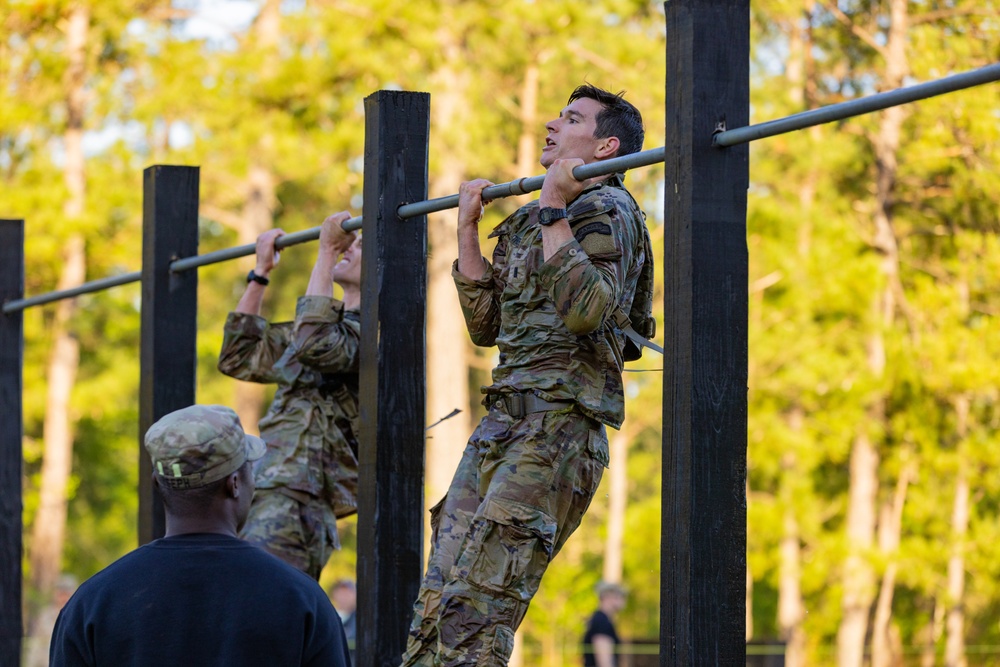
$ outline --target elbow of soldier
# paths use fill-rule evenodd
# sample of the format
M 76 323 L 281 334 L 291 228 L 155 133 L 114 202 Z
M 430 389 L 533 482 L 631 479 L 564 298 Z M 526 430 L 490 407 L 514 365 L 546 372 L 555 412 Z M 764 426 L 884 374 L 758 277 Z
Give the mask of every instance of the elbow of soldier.
M 562 319 L 569 331 L 575 335 L 588 335 L 598 330 L 604 322 L 610 300 L 602 294 L 592 295 L 587 298 L 582 298 L 568 304 L 562 312 Z
M 565 325 L 570 332 L 575 335 L 587 335 L 597 330 L 601 323 L 600 318 L 589 316 L 585 313 L 578 313 L 570 312 L 563 320 Z
M 474 345 L 481 347 L 491 347 L 495 345 L 496 337 L 495 335 L 483 334 L 470 334 L 470 337 Z

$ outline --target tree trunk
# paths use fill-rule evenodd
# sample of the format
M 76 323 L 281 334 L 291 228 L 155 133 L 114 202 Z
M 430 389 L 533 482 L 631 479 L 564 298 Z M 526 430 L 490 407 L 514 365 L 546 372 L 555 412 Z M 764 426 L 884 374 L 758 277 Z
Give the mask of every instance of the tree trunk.
M 41 472 L 39 507 L 33 522 L 30 555 L 30 564 L 33 587 L 47 600 L 62 569 L 62 557 L 68 509 L 67 488 L 72 467 L 73 435 L 70 401 L 79 363 L 79 344 L 70 331 L 70 323 L 76 309 L 75 299 L 58 302 L 52 327 L 54 340 L 47 367 L 47 386 L 46 409 L 43 427 L 44 450 Z M 74 235 L 68 241 L 64 250 L 64 263 L 57 289 L 62 290 L 82 284 L 85 273 L 84 243 L 82 237 Z
M 241 215 L 237 218 L 239 225 L 236 229 L 238 245 L 254 244 L 258 236 L 274 226 L 274 213 L 277 204 L 275 180 L 270 170 L 256 160 L 250 168 L 246 184 L 246 196 Z M 266 386 L 258 383 L 235 381 L 233 405 L 246 431 L 253 434 L 259 433 L 258 423 L 264 412 Z M 255 264 L 255 255 L 240 259 L 242 273 L 248 272 Z M 271 143 L 269 137 L 265 136 L 260 140 L 260 149 L 265 155 Z
M 860 433 L 855 439 L 851 456 L 851 474 L 847 531 L 851 551 L 845 563 L 844 597 L 842 602 L 843 618 L 838 634 L 839 667 L 858 667 L 862 664 L 868 616 L 875 576 L 873 567 L 866 555 L 872 543 L 878 490 L 878 472 L 879 460 L 876 448 L 867 433 Z M 872 139 L 877 165 L 874 247 L 881 257 L 880 268 L 886 286 L 875 295 L 872 332 L 868 341 L 868 365 L 872 378 L 882 378 L 886 363 L 884 331 L 892 326 L 897 307 L 906 310 L 899 275 L 898 246 L 892 226 L 892 200 L 898 167 L 897 156 L 906 109 L 896 106 L 882 113 L 877 135 Z M 885 50 L 886 68 L 884 83 L 886 88 L 900 87 L 909 71 L 906 55 L 907 0 L 891 0 L 888 34 Z M 875 395 L 869 405 L 868 422 L 874 424 L 886 424 L 885 395 Z
M 780 491 L 783 503 L 783 533 L 780 545 L 778 620 L 779 636 L 785 644 L 785 667 L 804 667 L 806 659 L 806 636 L 804 625 L 806 610 L 801 588 L 802 566 L 802 552 L 800 528 L 796 512 L 794 479 L 803 473 L 800 469 L 800 461 L 794 450 L 782 456 L 782 486 Z M 809 28 L 813 3 L 809 0 L 801 6 L 802 20 L 792 19 L 789 28 L 789 61 L 786 72 L 790 100 L 796 112 L 815 107 L 814 97 L 808 93 L 811 77 L 806 74 L 811 68 L 812 37 Z M 812 251 L 813 209 L 821 168 L 820 151 L 812 151 L 808 171 L 798 192 L 801 211 L 797 237 L 797 253 L 800 260 L 795 282 L 803 286 L 810 279 L 805 267 Z M 798 435 L 804 430 L 805 416 L 803 407 L 795 405 L 788 416 L 789 427 Z M 820 140 L 820 128 L 814 127 L 808 130 L 810 138 L 818 144 Z
M 892 667 L 903 657 L 895 644 L 897 635 L 893 632 L 892 619 L 892 605 L 898 565 L 896 558 L 900 542 L 902 515 L 909 483 L 914 474 L 912 465 L 906 465 L 901 471 L 891 503 L 884 503 L 880 514 L 879 529 L 879 547 L 887 563 L 883 576 L 875 611 L 872 632 L 872 667 Z
M 952 545 L 947 571 L 947 601 L 945 663 L 945 667 L 967 667 L 964 633 L 965 544 L 967 538 L 969 522 L 969 499 L 970 493 L 968 476 L 965 468 L 962 444 L 967 435 L 970 404 L 969 397 L 962 395 L 955 400 L 955 408 L 957 424 L 959 470 L 957 475 L 952 515 Z
M 71 331 L 71 324 L 76 308 L 76 298 L 58 302 L 52 327 L 53 343 L 47 366 L 47 393 L 43 435 L 45 446 L 42 464 L 39 509 L 34 519 L 30 551 L 32 586 L 47 600 L 61 571 L 67 512 L 67 486 L 72 466 L 73 434 L 70 400 L 79 364 L 79 345 Z M 69 194 L 63 210 L 68 222 L 72 222 L 82 215 L 85 202 L 85 176 L 82 144 L 85 103 L 86 51 L 90 18 L 89 6 L 82 2 L 74 6 L 66 23 L 66 53 L 69 63 L 64 80 L 66 99 L 67 124 L 64 136 L 65 159 L 64 178 Z M 83 284 L 86 272 L 85 243 L 81 234 L 71 233 L 64 248 L 63 264 L 57 289 L 62 290 Z
M 798 458 L 792 450 L 782 456 L 782 475 L 783 533 L 780 545 L 778 619 L 779 636 L 785 643 L 785 667 L 805 667 L 805 635 L 803 624 L 806 613 L 801 588 L 801 541 L 799 525 L 795 510 L 795 492 L 790 480 L 800 474 Z M 804 410 L 797 405 L 789 416 L 789 426 L 797 433 L 801 433 L 805 420 Z
M 967 663 L 965 650 L 964 629 L 964 596 L 965 576 L 964 543 L 968 528 L 969 512 L 969 484 L 966 476 L 963 472 L 956 481 L 956 486 L 952 517 L 952 529 L 955 542 L 948 562 L 947 581 L 947 601 L 945 663 L 946 667 L 966 667 Z
M 622 429 L 614 434 L 610 448 L 609 481 L 609 506 L 602 575 L 602 579 L 607 582 L 621 583 L 623 574 L 624 527 L 628 492 L 628 479 L 627 470 L 628 450 L 632 434 L 626 428 L 624 423 Z
M 274 227 L 274 215 L 277 205 L 275 178 L 270 169 L 258 158 L 251 162 L 246 183 L 246 195 L 243 207 L 235 228 L 239 246 L 255 243 L 258 235 Z M 247 433 L 259 434 L 258 423 L 264 412 L 266 387 L 260 384 L 236 381 L 233 391 L 233 405 Z M 268 49 L 276 47 L 280 36 L 280 0 L 266 0 L 254 22 L 252 33 L 259 48 Z M 258 155 L 269 156 L 273 141 L 270 136 L 266 134 L 260 138 Z M 240 273 L 247 273 L 255 264 L 255 256 L 239 259 Z
M 920 667 L 936 667 L 937 663 L 936 656 L 936 646 L 942 631 L 942 607 L 936 599 L 931 599 L 932 606 L 930 616 L 927 622 L 921 631 L 921 640 L 920 638 L 921 652 Z
M 783 532 L 780 548 L 779 601 L 779 631 L 781 639 L 785 642 L 785 667 L 803 667 L 805 663 L 805 635 L 803 627 L 805 609 L 801 591 L 801 551 L 798 522 L 792 505 L 784 508 L 783 525 Z
M 521 667 L 524 663 L 524 658 L 523 641 L 515 641 L 513 649 L 508 662 L 508 667 Z
M 527 177 L 542 172 L 539 164 L 540 142 L 540 134 L 543 130 L 539 127 L 538 112 L 538 98 L 540 73 L 536 58 L 525 70 L 520 97 L 519 116 L 521 131 L 518 143 L 516 173 L 513 178 Z M 533 200 L 537 193 L 528 193 L 512 198 L 518 206 L 523 205 Z
M 265 0 L 260 11 L 254 21 L 253 32 L 260 46 L 267 48 L 271 48 L 277 46 L 281 31 L 280 16 L 280 8 L 283 0 Z
M 462 412 L 428 430 L 425 481 L 428 504 L 436 503 L 446 493 L 471 430 L 468 354 L 469 339 L 451 272 L 458 251 L 455 214 L 453 210 L 428 215 L 428 241 L 429 247 L 427 289 L 427 423 L 432 424 L 457 409 Z M 445 129 L 460 126 L 467 99 L 468 75 L 459 65 L 464 62 L 461 46 L 446 27 L 439 29 L 439 41 L 445 54 L 445 64 L 434 76 L 437 91 L 432 109 L 432 125 L 442 130 L 446 142 L 436 178 L 431 183 L 430 197 L 434 198 L 457 192 L 465 176 L 465 161 L 454 134 Z
M 875 505 L 878 488 L 877 470 L 879 462 L 878 455 L 867 434 L 859 434 L 854 441 L 850 458 L 850 478 L 849 501 L 846 530 L 850 551 L 844 563 L 842 610 L 842 618 L 838 633 L 838 667 L 861 667 L 863 663 L 867 623 L 874 582 L 874 571 L 868 559 L 868 552 L 873 542 L 875 526 Z

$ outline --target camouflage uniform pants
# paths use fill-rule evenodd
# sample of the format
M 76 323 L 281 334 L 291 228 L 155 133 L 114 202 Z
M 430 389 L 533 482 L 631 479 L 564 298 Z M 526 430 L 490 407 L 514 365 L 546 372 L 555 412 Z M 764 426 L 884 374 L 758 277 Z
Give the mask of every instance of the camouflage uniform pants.
M 336 518 L 329 504 L 303 493 L 295 493 L 300 499 L 293 498 L 277 489 L 258 489 L 255 493 L 247 521 L 240 533 L 241 539 L 254 544 L 309 575 L 318 581 L 322 570 L 333 551 L 339 547 L 336 529 Z
M 596 491 L 608 461 L 607 438 L 603 425 L 575 411 L 531 413 L 518 420 L 494 408 L 481 422 L 469 441 L 446 497 L 432 511 L 432 552 L 416 603 L 403 665 L 430 667 L 473 665 L 491 667 L 507 665 L 513 646 L 514 632 L 520 623 L 550 561 L 579 524 Z

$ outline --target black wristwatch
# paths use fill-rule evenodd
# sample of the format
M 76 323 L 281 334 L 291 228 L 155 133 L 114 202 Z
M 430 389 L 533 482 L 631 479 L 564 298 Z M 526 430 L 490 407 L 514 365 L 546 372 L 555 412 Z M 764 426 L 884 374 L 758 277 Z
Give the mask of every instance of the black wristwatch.
M 541 207 L 539 210 L 538 219 L 538 223 L 543 226 L 549 226 L 561 219 L 567 218 L 567 212 L 565 208 Z
M 250 270 L 247 276 L 247 283 L 255 282 L 266 287 L 269 283 L 269 279 L 265 277 L 257 275 L 254 270 Z

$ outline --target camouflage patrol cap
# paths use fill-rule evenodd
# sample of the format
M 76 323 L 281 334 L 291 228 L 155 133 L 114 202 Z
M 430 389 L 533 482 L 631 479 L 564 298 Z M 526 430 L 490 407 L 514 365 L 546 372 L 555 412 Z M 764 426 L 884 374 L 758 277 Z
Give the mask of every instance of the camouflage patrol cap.
M 161 482 L 172 488 L 184 489 L 200 487 L 222 479 L 240 468 L 245 462 L 258 460 L 264 455 L 266 448 L 264 441 L 259 438 L 245 434 L 237 414 L 230 408 L 217 405 L 194 405 L 167 414 L 151 426 L 145 435 L 144 444 L 151 458 L 153 467 Z

